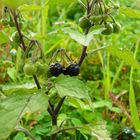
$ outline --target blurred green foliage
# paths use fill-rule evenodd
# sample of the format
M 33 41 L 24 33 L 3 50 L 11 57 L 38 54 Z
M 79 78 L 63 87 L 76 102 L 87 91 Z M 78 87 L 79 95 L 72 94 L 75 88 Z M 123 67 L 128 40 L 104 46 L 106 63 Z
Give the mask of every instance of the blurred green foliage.
M 64 104 L 58 118 L 59 125 L 63 125 L 64 127 L 71 126 L 75 126 L 83 124 L 88 124 L 90 123 L 96 126 L 96 123 L 103 122 L 105 121 L 107 130 L 113 140 L 118 139 L 126 140 L 130 139 L 135 140 L 139 140 L 140 136 L 139 132 L 129 118 L 131 118 L 129 101 L 130 73 L 131 66 L 127 62 L 123 61 L 112 53 L 111 53 L 105 49 L 89 55 L 85 59 L 81 67 L 81 72 L 79 77 L 85 84 L 88 88 L 89 94 L 93 103 L 96 107 L 93 113 L 88 106 L 83 100 L 79 101 L 69 98 Z M 71 59 L 76 62 L 78 61 L 82 50 L 82 45 L 78 44 L 76 41 L 72 40 L 70 36 L 64 32 L 64 29 L 69 28 L 82 32 L 78 24 L 79 18 L 86 14 L 82 5 L 77 0 L 50 0 L 46 7 L 48 10 L 47 16 L 44 24 L 42 24 L 43 20 L 41 14 L 41 10 L 31 10 L 27 7 L 28 10 L 21 10 L 22 17 L 21 18 L 23 23 L 22 28 L 23 33 L 28 37 L 32 39 L 37 39 L 40 43 L 45 42 L 42 47 L 44 50 L 47 65 L 56 50 L 62 48 L 66 49 L 67 52 Z M 140 42 L 140 4 L 139 0 L 134 1 L 132 0 L 116 0 L 112 2 L 121 4 L 119 11 L 113 14 L 117 22 L 119 22 L 122 26 L 122 31 L 118 34 L 113 34 L 109 36 L 98 35 L 94 35 L 94 37 L 87 49 L 88 52 L 104 46 L 111 46 L 120 50 L 127 49 L 133 57 L 137 42 Z M 0 28 L 10 37 L 10 44 L 6 51 L 5 50 L 6 44 L 0 43 L 1 47 L 0 52 L 1 61 L 0 62 L 0 81 L 2 84 L 9 85 L 20 83 L 26 83 L 27 81 L 31 81 L 31 77 L 25 77 L 23 70 L 24 61 L 22 61 L 22 53 L 20 49 L 18 49 L 19 42 L 14 40 L 15 27 L 10 28 L 9 25 L 4 27 L 4 30 L 0 22 Z M 45 113 L 31 114 L 26 114 L 21 122 L 24 127 L 29 129 L 36 138 L 38 140 L 42 140 L 49 137 L 53 128 L 50 127 L 51 123 L 51 119 L 48 113 L 44 112 Z M 78 129 L 75 131 L 64 131 L 58 135 L 58 139 L 73 140 L 73 139 L 80 140 L 89 140 L 87 139 L 96 140 L 86 129 Z M 137 109 L 140 110 L 139 100 L 140 98 L 139 94 L 140 88 L 139 84 L 140 72 L 134 69 L 132 81 L 135 93 Z M 22 133 L 18 133 L 14 132 L 9 138 L 9 140 L 17 140 L 21 139 L 28 140 L 29 138 Z M 33 1 L 33 5 L 37 6 L 41 9 L 41 3 L 45 4 L 46 0 L 38 1 Z M 18 54 L 15 59 L 10 53 L 10 52 L 14 47 Z M 135 59 L 140 62 L 140 43 L 139 43 L 138 51 Z M 41 61 L 40 58 L 40 53 L 35 54 L 37 60 Z M 43 80 L 47 78 L 43 76 L 38 79 L 44 84 Z M 52 89 L 53 96 L 57 98 L 56 91 Z M 45 35 L 42 35 L 42 28 L 45 28 Z M 25 40 L 26 45 L 30 45 L 28 39 Z M 105 98 L 106 90 L 108 94 L 108 99 Z M 110 93 L 114 94 L 113 98 L 110 98 Z M 33 48 L 30 52 L 34 52 Z M 14 70 L 8 69 L 12 67 Z M 105 1 L 109 3 L 109 0 Z M 16 75 L 14 79 L 14 75 Z M 114 79 L 114 83 L 112 83 Z

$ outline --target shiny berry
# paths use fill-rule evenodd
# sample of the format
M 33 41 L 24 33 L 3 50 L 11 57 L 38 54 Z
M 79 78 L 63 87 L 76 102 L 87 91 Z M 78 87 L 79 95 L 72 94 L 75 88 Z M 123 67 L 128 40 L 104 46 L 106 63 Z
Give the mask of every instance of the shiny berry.
M 62 64 L 56 63 L 51 65 L 50 66 L 49 70 L 51 74 L 51 75 L 56 77 L 61 74 L 63 69 L 61 65 Z
M 65 75 L 76 76 L 80 73 L 80 66 L 77 64 L 70 64 L 63 72 Z

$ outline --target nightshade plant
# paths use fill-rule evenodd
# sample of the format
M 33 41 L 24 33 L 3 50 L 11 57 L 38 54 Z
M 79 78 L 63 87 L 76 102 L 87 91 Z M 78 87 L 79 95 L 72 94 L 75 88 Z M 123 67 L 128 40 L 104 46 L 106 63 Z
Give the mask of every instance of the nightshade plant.
M 23 70 L 26 75 L 32 76 L 36 85 L 37 89 L 34 87 L 32 90 L 20 88 L 5 91 L 12 94 L 5 96 L 1 99 L 0 110 L 0 114 L 4 114 L 0 120 L 0 139 L 4 139 L 8 138 L 11 133 L 15 131 L 20 131 L 24 132 L 27 136 L 34 140 L 36 139 L 28 130 L 23 127 L 20 121 L 26 113 L 42 112 L 47 110 L 51 118 L 51 126 L 50 124 L 51 131 L 44 135 L 45 139 L 49 138 L 52 140 L 56 140 L 59 133 L 64 131 L 75 130 L 85 130 L 85 134 L 90 135 L 89 138 L 96 137 L 101 140 L 107 140 L 111 139 L 106 129 L 96 130 L 95 126 L 91 124 L 87 124 L 74 126 L 62 126 L 66 123 L 63 121 L 58 125 L 58 118 L 60 111 L 65 101 L 68 97 L 76 99 L 75 103 L 77 99 L 81 99 L 85 101 L 85 105 L 89 111 L 93 112 L 93 108 L 91 100 L 88 94 L 88 90 L 84 83 L 76 77 L 80 74 L 80 68 L 86 56 L 106 48 L 106 47 L 99 48 L 94 50 L 90 52 L 87 52 L 87 48 L 92 39 L 94 34 L 109 35 L 113 33 L 119 33 L 121 29 L 121 25 L 114 19 L 113 15 L 118 9 L 120 7 L 111 1 L 107 3 L 103 0 L 87 0 L 85 1 L 79 0 L 80 4 L 85 8 L 85 14 L 79 20 L 79 29 L 81 32 L 72 31 L 71 29 L 64 29 L 64 32 L 69 34 L 71 37 L 73 39 L 82 45 L 82 49 L 81 54 L 78 61 L 74 61 L 68 56 L 67 52 L 63 49 L 56 50 L 49 63 L 47 63 L 42 47 L 38 41 L 33 39 L 28 38 L 22 31 L 22 25 L 24 21 L 20 12 L 20 7 L 25 6 L 22 4 L 28 4 L 28 1 L 19 0 L 21 1 L 13 0 L 12 2 L 9 0 L 3 0 L 4 7 L 4 13 L 2 13 L 7 15 L 3 17 L 2 22 L 4 26 L 15 26 L 17 31 L 16 31 L 12 40 L 17 42 L 22 54 L 22 58 L 24 62 Z M 44 77 L 45 76 L 47 77 L 41 86 L 39 79 L 40 76 Z M 5 125 L 6 119 L 10 114 L 10 122 Z M 5 37 L 7 42 L 11 40 Z M 105 124 L 101 124 L 101 127 L 106 125 Z M 78 34 L 81 38 L 76 37 Z M 6 16 L 9 16 L 7 21 Z M 134 66 L 137 67 L 137 62 Z M 108 49 L 112 52 L 111 48 Z

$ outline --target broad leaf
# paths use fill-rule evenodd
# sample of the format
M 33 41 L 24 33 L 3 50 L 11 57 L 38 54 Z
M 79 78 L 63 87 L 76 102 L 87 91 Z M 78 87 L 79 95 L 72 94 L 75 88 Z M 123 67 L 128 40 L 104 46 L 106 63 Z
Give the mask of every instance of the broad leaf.
M 98 29 L 92 30 L 91 32 L 86 35 L 83 34 L 83 33 L 76 31 L 75 31 L 71 29 L 65 29 L 64 32 L 69 34 L 70 37 L 80 44 L 85 46 L 89 46 L 89 45 L 92 40 L 94 35 L 96 34 L 100 34 L 104 29 L 105 28 L 100 28 Z
M 136 10 L 129 8 L 120 8 L 120 12 L 124 14 L 133 18 L 137 18 L 140 19 L 140 9 L 139 11 L 137 10 Z
M 6 139 L 14 129 L 19 122 L 23 115 L 28 112 L 29 113 L 31 113 L 39 111 L 43 111 L 47 109 L 48 105 L 48 97 L 44 94 L 28 94 L 26 91 L 26 93 L 21 90 L 16 90 L 18 91 L 10 95 L 4 99 L 0 100 L 0 135 L 0 139 Z
M 10 41 L 9 38 L 4 32 L 0 31 L 0 45 L 1 45 Z
M 108 51 L 114 55 L 118 57 L 132 66 L 137 69 L 140 69 L 140 66 L 138 62 L 134 57 L 132 53 L 128 50 L 124 49 L 119 49 L 115 47 L 111 46 L 107 48 Z
M 85 128 L 89 130 L 91 132 L 91 136 L 97 137 L 98 139 L 99 140 L 111 140 L 110 135 L 110 134 L 107 129 L 106 126 L 105 122 L 100 122 L 99 124 L 95 124 L 95 126 L 90 126 L 90 124 L 87 128 L 87 125 Z
M 91 135 L 97 137 L 98 139 L 99 140 L 111 140 L 111 138 L 109 132 L 108 132 L 106 127 L 104 126 L 106 125 L 101 125 L 96 127 L 95 125 L 95 128 L 91 128 Z
M 95 137 L 99 140 L 111 140 L 110 134 L 106 127 L 106 122 L 102 121 L 100 122 L 92 123 L 92 126 L 91 124 L 87 125 L 83 125 L 77 126 L 79 127 L 79 131 L 83 134 L 86 134 L 91 135 L 92 138 L 90 139 L 95 139 Z M 81 126 L 81 129 L 80 127 Z
M 85 84 L 81 81 L 75 77 L 72 77 L 60 75 L 62 76 L 58 77 L 55 83 L 55 86 L 60 97 L 62 97 L 67 96 L 76 98 L 81 99 L 86 99 L 90 102 L 91 102 L 90 99 L 89 95 L 88 94 L 88 90 Z

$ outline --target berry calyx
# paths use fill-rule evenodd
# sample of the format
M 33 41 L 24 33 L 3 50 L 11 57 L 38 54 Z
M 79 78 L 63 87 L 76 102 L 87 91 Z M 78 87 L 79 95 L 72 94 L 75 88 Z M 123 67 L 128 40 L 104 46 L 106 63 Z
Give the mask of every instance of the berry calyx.
M 92 16 L 91 15 L 90 20 L 96 25 L 98 25 L 103 18 L 101 15 L 95 16 L 96 15 Z
M 113 31 L 113 25 L 110 23 L 106 23 L 105 26 L 106 29 L 102 31 L 102 34 L 106 35 L 110 35 Z

